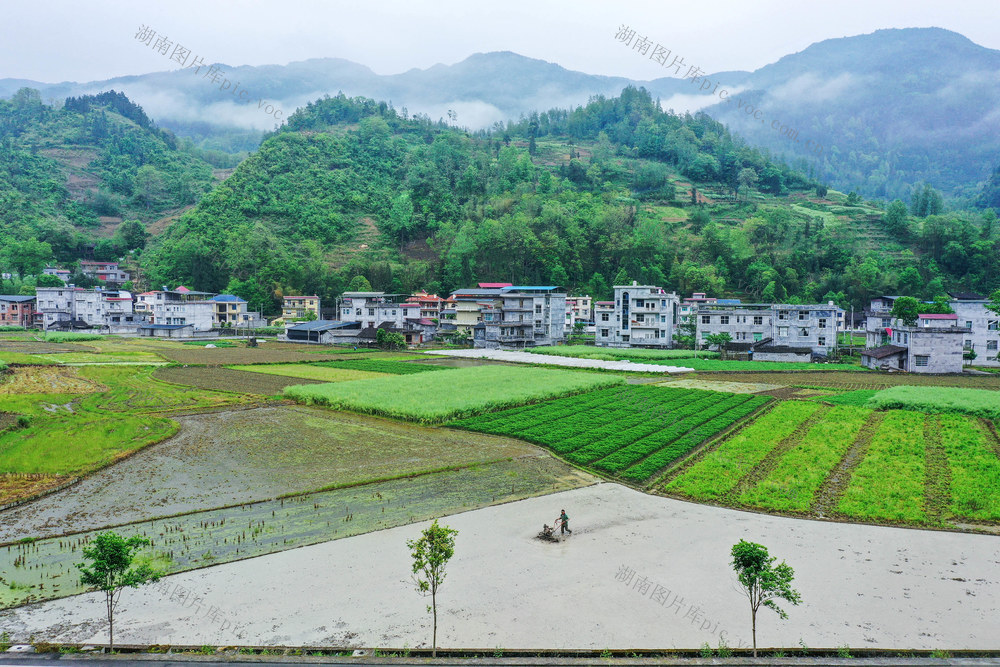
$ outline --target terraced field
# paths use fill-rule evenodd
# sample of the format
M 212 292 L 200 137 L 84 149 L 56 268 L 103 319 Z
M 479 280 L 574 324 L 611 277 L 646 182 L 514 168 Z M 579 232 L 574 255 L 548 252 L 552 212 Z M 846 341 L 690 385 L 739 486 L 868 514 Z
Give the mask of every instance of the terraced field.
M 971 416 L 955 414 L 926 414 L 905 410 L 876 411 L 855 405 L 830 406 L 808 401 L 789 401 L 780 403 L 735 434 L 714 444 L 701 458 L 672 473 L 661 489 L 666 494 L 694 500 L 764 511 L 875 522 L 950 527 L 972 523 L 995 524 L 1000 521 L 1000 446 L 994 423 Z
M 704 442 L 765 405 L 771 399 L 747 395 L 689 389 L 676 389 L 665 386 L 632 386 L 602 390 L 452 422 L 451 426 L 483 432 L 514 436 L 549 447 L 570 462 L 635 483 L 645 482 Z

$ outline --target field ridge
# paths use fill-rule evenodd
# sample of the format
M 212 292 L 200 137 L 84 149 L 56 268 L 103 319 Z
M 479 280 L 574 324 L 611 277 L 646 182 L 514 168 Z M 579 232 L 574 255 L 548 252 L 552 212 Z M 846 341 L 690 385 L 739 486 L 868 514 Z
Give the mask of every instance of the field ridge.
M 788 436 L 772 448 L 764 458 L 744 475 L 720 500 L 724 503 L 738 505 L 737 499 L 746 492 L 755 487 L 758 483 L 767 478 L 768 474 L 775 468 L 787 452 L 800 443 L 813 426 L 820 421 L 823 416 L 832 409 L 829 405 L 821 405 Z
M 942 444 L 940 428 L 940 417 L 936 415 L 925 415 L 924 422 L 925 457 L 926 464 L 925 485 L 926 513 L 928 522 L 934 525 L 939 525 L 945 522 L 951 502 L 951 494 L 950 490 L 951 482 L 947 455 Z
M 854 442 L 828 476 L 818 491 L 810 512 L 821 517 L 837 506 L 850 481 L 856 467 L 860 464 L 868 450 L 872 438 L 879 428 L 884 418 L 884 413 L 873 411 L 859 432 Z

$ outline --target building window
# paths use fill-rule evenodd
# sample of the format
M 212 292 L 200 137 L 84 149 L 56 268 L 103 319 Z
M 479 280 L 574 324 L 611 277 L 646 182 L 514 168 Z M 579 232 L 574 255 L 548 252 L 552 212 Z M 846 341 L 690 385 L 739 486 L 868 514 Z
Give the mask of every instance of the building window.
M 763 323 L 763 317 L 761 316 L 754 316 L 753 323 L 755 325 L 762 325 Z
M 818 345 L 821 346 L 825 346 L 826 344 L 826 338 L 821 336 L 822 337 L 818 337 Z
M 800 334 L 799 332 L 800 337 L 808 337 L 808 330 L 805 328 L 800 328 Z
M 607 329 L 601 329 L 601 336 L 606 338 L 607 337 L 609 336 L 609 330 Z
M 643 323 L 644 321 L 644 314 L 640 313 L 636 315 L 636 322 L 639 323 Z
M 806 320 L 808 316 L 808 311 L 799 311 L 798 314 L 798 318 L 801 322 L 802 321 Z
M 752 334 L 754 342 L 759 342 L 762 340 L 763 334 L 759 332 L 754 332 Z
M 779 326 L 778 329 L 778 333 L 779 337 L 787 337 L 788 335 L 789 327 L 787 326 Z
M 622 341 L 625 342 L 629 342 L 630 337 L 628 334 L 624 334 L 623 336 L 622 334 Z
M 666 317 L 665 315 L 661 315 L 660 318 L 660 322 L 662 323 L 666 323 Z
M 542 308 L 541 304 L 536 304 L 535 307 L 535 313 L 537 314 L 541 314 L 542 312 Z
M 827 324 L 827 322 L 825 318 L 821 318 L 820 320 L 819 318 L 818 324 L 819 328 L 824 329 L 826 328 Z
M 779 311 L 778 318 L 780 320 L 786 320 L 787 318 L 787 311 Z
M 973 345 L 973 341 L 969 339 L 966 339 L 964 345 L 965 349 L 972 349 Z
M 705 325 L 707 325 L 711 323 L 710 316 L 708 315 L 702 315 L 701 319 L 701 323 Z
M 720 316 L 720 324 L 724 325 L 728 325 L 729 323 L 729 316 L 725 315 L 721 315 L 723 316 Z
M 915 366 L 920 367 L 927 367 L 929 364 L 929 355 L 915 355 Z
M 972 321 L 966 321 L 965 324 L 965 328 L 971 329 L 973 324 Z
M 998 348 L 998 341 L 996 340 L 989 340 L 991 341 L 987 341 L 987 350 L 997 350 Z
M 997 331 L 998 329 L 998 321 L 996 320 L 989 320 L 987 323 L 987 330 L 992 331 Z
M 601 316 L 601 321 L 604 322 L 608 322 L 609 320 L 609 314 L 607 313 L 602 313 Z
M 884 317 L 881 321 L 881 325 L 884 329 L 891 326 L 891 319 L 885 318 Z

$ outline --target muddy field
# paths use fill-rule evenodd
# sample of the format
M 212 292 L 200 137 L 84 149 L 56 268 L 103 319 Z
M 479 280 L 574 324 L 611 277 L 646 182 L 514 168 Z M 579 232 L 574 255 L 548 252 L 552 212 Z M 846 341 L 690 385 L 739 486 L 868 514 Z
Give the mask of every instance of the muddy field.
M 58 534 L 271 498 L 284 494 L 305 492 L 336 484 L 348 484 L 435 469 L 530 455 L 545 455 L 540 448 L 514 439 L 404 424 L 387 420 L 299 406 L 283 406 L 176 417 L 182 428 L 177 436 L 146 449 L 113 466 L 89 476 L 77 485 L 23 506 L 0 513 L 0 542 Z
M 202 512 L 117 528 L 122 535 L 141 534 L 151 539 L 154 564 L 161 572 L 170 573 L 248 558 L 421 521 L 448 514 L 589 485 L 594 479 L 545 455 L 520 458 L 288 498 Z M 94 534 L 77 534 L 67 538 L 55 538 L 0 548 L 0 579 L 17 585 L 0 588 L 0 607 L 83 592 L 75 566 L 82 548 Z
M 183 364 L 210 365 L 233 365 L 267 363 L 292 363 L 308 361 L 318 361 L 348 358 L 353 355 L 345 356 L 342 352 L 317 350 L 309 346 L 267 342 L 256 348 L 239 347 L 223 348 L 205 348 L 194 346 L 183 346 L 159 349 L 155 352 L 169 360 Z
M 158 369 L 153 376 L 167 382 L 211 390 L 246 393 L 271 396 L 280 394 L 286 386 L 319 383 L 323 381 L 235 370 L 214 366 L 175 366 Z

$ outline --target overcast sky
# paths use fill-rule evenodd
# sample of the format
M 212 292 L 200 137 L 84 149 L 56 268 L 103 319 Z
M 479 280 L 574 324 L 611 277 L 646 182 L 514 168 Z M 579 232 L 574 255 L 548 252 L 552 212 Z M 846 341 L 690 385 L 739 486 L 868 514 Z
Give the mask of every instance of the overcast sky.
M 940 27 L 959 32 L 980 45 L 1000 50 L 1000 11 L 996 0 L 952 0 L 945 2 L 870 0 L 826 3 L 779 0 L 670 2 L 665 0 L 625 1 L 593 0 L 552 1 L 412 0 L 287 0 L 283 2 L 251 0 L 177 0 L 150 2 L 115 0 L 5 0 L 0 7 L 0 78 L 22 78 L 46 82 L 85 81 L 171 69 L 164 57 L 137 43 L 133 35 L 145 24 L 210 61 L 236 65 L 280 64 L 317 57 L 342 57 L 368 66 L 382 75 L 440 63 L 453 64 L 476 52 L 508 50 L 589 73 L 648 79 L 664 75 L 660 67 L 629 52 L 611 38 L 619 25 L 627 24 L 706 71 L 753 70 L 825 39 L 868 33 L 881 28 Z

